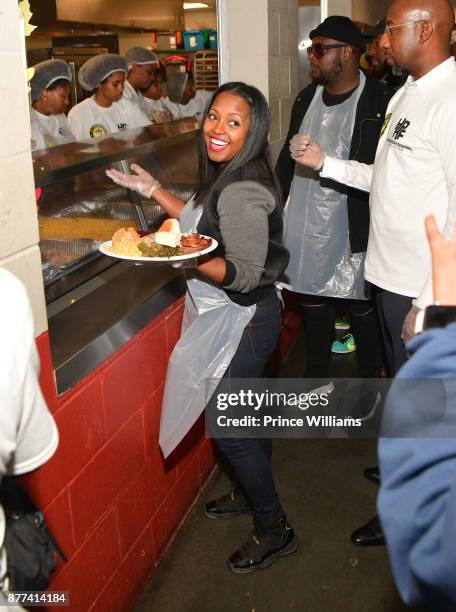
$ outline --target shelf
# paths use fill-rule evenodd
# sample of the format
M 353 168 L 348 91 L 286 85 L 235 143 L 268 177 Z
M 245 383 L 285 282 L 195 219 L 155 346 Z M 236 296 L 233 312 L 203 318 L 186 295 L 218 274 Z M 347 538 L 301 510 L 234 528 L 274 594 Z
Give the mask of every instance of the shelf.
M 200 49 L 195 50 L 177 49 L 152 49 L 153 52 L 157 54 L 162 53 L 166 53 L 175 55 L 184 54 L 193 54 L 199 52 L 204 52 L 204 51 L 217 53 L 218 49 L 204 49 L 200 50 Z

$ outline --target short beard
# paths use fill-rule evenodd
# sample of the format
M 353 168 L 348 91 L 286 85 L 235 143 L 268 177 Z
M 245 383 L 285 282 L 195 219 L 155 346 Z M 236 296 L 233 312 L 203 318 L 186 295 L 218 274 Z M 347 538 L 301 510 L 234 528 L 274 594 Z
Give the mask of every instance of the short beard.
M 342 71 L 342 63 L 339 57 L 335 58 L 331 67 L 324 72 L 320 71 L 320 75 L 314 79 L 314 82 L 319 85 L 325 86 L 329 85 L 339 78 L 339 76 Z

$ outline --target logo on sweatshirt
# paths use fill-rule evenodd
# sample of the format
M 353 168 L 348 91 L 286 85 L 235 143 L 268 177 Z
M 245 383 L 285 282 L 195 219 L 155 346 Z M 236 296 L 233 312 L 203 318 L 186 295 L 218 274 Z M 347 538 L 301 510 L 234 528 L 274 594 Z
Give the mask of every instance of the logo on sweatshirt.
M 95 124 L 90 127 L 89 133 L 91 138 L 94 138 L 107 135 L 107 129 L 101 124 Z
M 401 138 L 403 138 L 407 130 L 410 125 L 410 121 L 408 121 L 405 117 L 404 119 L 400 119 L 395 128 L 394 132 L 393 137 L 396 141 Z

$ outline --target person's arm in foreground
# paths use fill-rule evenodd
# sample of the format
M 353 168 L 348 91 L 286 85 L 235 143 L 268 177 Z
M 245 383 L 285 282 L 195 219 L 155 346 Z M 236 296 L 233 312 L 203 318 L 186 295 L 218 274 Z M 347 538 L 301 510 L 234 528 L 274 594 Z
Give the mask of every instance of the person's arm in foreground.
M 321 176 L 366 192 L 370 192 L 373 173 L 373 165 L 366 164 L 352 160 L 344 160 L 327 155 L 309 134 L 297 134 L 290 140 L 290 148 L 291 156 L 296 162 L 320 172 Z
M 32 314 L 25 289 L 19 281 L 0 267 L 0 293 L 3 297 L 0 306 L 0 329 L 2 340 L 0 359 L 0 477 L 6 474 L 21 474 L 34 470 L 50 458 L 55 451 L 58 443 L 58 433 L 53 419 L 44 401 L 38 381 L 39 361 L 34 339 Z
M 456 548 L 453 543 L 456 536 L 456 436 L 444 438 L 417 437 L 381 438 L 379 445 L 379 453 L 382 481 L 378 503 L 382 525 L 385 532 L 394 575 L 400 592 L 405 602 L 410 605 L 424 606 L 440 611 L 456 609 Z M 443 328 L 430 330 L 416 337 L 408 347 L 415 353 L 401 370 L 388 396 L 384 418 L 394 423 L 394 415 L 400 415 L 400 421 L 409 423 L 414 432 L 426 429 L 426 415 L 433 425 L 450 435 L 456 431 L 456 322 Z M 456 235 L 448 241 L 440 233 L 433 217 L 427 217 L 426 230 L 432 253 L 435 302 L 447 305 L 456 305 Z M 407 387 L 408 393 L 404 393 L 404 379 L 415 379 Z M 439 419 L 433 420 L 431 415 L 437 411 Z

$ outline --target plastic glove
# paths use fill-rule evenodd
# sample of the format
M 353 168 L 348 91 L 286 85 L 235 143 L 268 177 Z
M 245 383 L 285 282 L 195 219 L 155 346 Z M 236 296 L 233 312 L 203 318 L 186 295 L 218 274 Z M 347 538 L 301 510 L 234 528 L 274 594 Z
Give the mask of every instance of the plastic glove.
M 152 118 L 157 124 L 167 123 L 173 120 L 173 116 L 170 111 L 166 110 L 160 110 L 158 111 L 154 111 Z
M 297 134 L 291 139 L 289 148 L 292 158 L 299 163 L 316 171 L 321 170 L 322 166 L 323 166 L 325 154 L 317 143 L 313 141 L 309 134 Z
M 405 343 L 409 342 L 417 333 L 416 326 L 418 314 L 421 313 L 421 309 L 416 306 L 413 306 L 407 315 L 404 321 L 402 332 L 401 336 Z
M 113 169 L 113 168 L 106 170 L 106 175 L 117 184 L 132 190 L 136 191 L 145 197 L 150 198 L 157 189 L 161 187 L 161 184 L 147 172 L 137 164 L 132 164 L 131 169 L 136 174 L 128 175 Z

